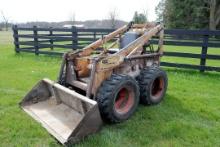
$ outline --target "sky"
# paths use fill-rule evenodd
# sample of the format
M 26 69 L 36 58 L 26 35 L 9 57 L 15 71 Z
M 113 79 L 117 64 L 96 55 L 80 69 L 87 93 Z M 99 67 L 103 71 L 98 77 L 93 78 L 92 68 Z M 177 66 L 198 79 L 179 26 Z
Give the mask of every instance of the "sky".
M 0 9 L 8 19 L 10 22 L 17 23 L 35 21 L 41 21 L 56 22 L 70 20 L 72 15 L 75 14 L 75 20 L 77 21 L 92 20 L 96 19 L 100 20 L 108 18 L 109 12 L 115 10 L 117 13 L 117 18 L 126 21 L 131 21 L 135 11 L 142 12 L 147 11 L 148 15 L 148 20 L 153 21 L 156 19 L 155 10 L 156 5 L 158 4 L 160 0 L 107 0 L 109 1 L 103 0 L 0 0 Z M 0 21 L 2 21 L 2 16 L 0 16 Z

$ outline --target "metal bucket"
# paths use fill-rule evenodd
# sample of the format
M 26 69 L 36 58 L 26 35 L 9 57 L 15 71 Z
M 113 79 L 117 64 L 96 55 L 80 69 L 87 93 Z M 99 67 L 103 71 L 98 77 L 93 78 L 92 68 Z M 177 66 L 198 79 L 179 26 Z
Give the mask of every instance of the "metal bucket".
M 43 127 L 47 129 L 48 132 L 54 136 L 57 140 L 63 144 L 71 143 L 75 143 L 77 141 L 90 134 L 98 131 L 102 125 L 102 119 L 101 119 L 98 107 L 97 102 L 86 97 L 78 93 L 48 79 L 43 79 L 26 95 L 20 104 L 21 108 L 36 120 L 41 123 Z

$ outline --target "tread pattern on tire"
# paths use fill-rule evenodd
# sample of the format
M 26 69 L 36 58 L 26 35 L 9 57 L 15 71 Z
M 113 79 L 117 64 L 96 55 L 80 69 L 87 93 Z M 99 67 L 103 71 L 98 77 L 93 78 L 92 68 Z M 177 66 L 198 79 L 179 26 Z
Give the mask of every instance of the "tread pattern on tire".
M 138 84 L 139 82 L 140 92 L 140 101 L 142 104 L 149 105 L 157 104 L 162 100 L 166 91 L 167 87 L 167 77 L 166 72 L 161 69 L 158 67 L 152 67 L 144 69 L 143 69 L 140 74 L 137 78 Z M 160 101 L 154 102 L 149 95 L 149 91 L 148 90 L 150 85 L 152 81 L 159 73 L 163 75 L 166 79 L 165 80 L 165 91 L 161 99 L 160 100 Z
M 113 111 L 112 110 L 112 104 L 115 104 L 111 101 L 113 101 L 113 95 L 115 91 L 119 86 L 120 88 L 121 83 L 123 83 L 123 81 L 126 81 L 132 85 L 135 86 L 136 90 L 135 88 L 136 94 L 135 92 L 136 98 L 134 99 L 138 101 L 134 104 L 135 106 L 133 107 L 137 107 L 137 106 L 139 102 L 139 89 L 138 84 L 136 81 L 136 80 L 129 76 L 125 75 L 120 75 L 112 74 L 112 76 L 102 83 L 97 93 L 96 99 L 98 103 L 101 115 L 105 120 L 115 123 L 123 121 L 124 119 L 119 118 L 116 116 L 115 116 Z M 134 108 L 133 108 L 132 112 L 130 112 L 129 117 L 132 115 L 136 108 Z

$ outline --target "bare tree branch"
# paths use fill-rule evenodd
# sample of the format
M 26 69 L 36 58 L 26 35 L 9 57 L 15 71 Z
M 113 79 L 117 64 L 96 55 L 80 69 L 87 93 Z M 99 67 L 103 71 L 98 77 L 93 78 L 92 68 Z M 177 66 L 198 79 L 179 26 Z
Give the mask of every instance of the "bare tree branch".
M 215 14 L 216 8 L 216 0 L 210 0 L 210 8 L 209 23 L 209 29 L 212 30 L 216 30 Z
M 217 10 L 215 14 L 215 21 L 216 19 L 215 23 L 217 26 L 220 22 L 220 5 L 219 5 L 216 10 Z
M 69 20 L 71 23 L 71 25 L 74 25 L 76 20 L 75 17 L 75 12 L 72 12 L 70 15 Z
M 144 9 L 146 10 L 143 10 L 143 15 L 145 16 L 146 20 L 147 23 L 148 19 L 148 10 Z
M 116 27 L 116 23 L 118 15 L 117 10 L 116 9 L 112 9 L 114 10 L 110 11 L 108 15 L 110 16 L 108 16 L 110 21 L 111 27 L 112 28 L 114 29 Z
M 2 10 L 1 13 L 1 14 L 5 24 L 5 28 L 7 32 L 8 30 L 8 20 L 5 16 Z

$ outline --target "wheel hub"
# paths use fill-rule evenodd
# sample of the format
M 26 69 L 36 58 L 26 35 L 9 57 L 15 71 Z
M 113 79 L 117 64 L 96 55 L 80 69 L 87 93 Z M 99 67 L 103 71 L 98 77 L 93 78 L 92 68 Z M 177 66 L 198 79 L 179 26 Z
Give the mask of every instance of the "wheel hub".
M 134 93 L 133 91 L 126 88 L 122 88 L 121 91 L 120 89 L 115 100 L 114 106 L 117 113 L 124 114 L 128 112 L 132 107 L 134 103 Z
M 163 78 L 162 77 L 158 77 L 153 81 L 151 91 L 151 95 L 154 96 L 152 97 L 156 99 L 160 97 L 163 92 L 164 88 L 164 83 L 165 85 Z

